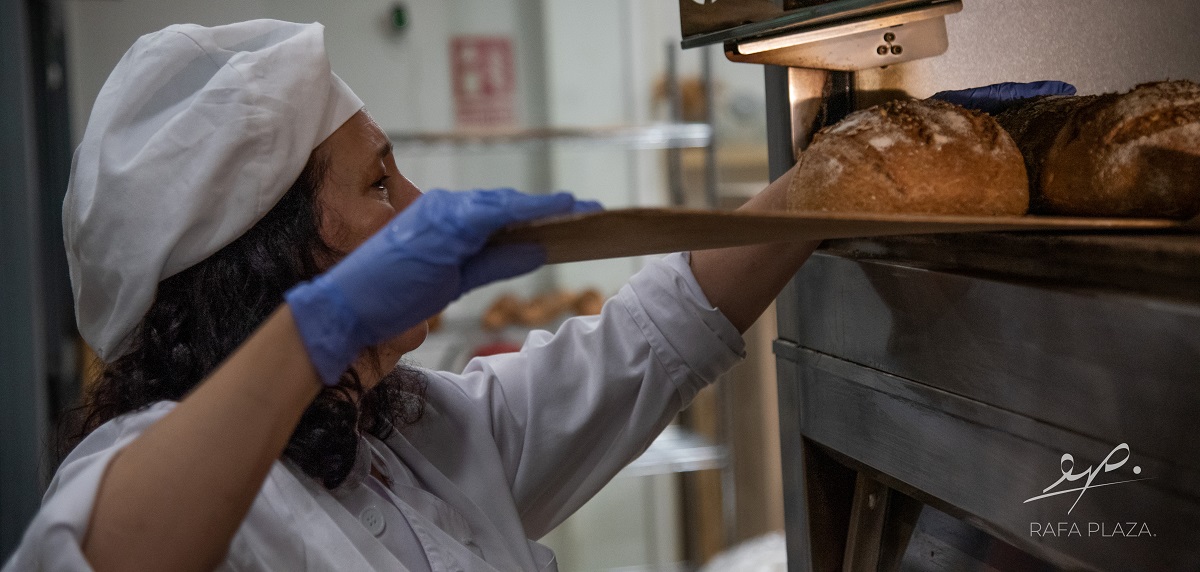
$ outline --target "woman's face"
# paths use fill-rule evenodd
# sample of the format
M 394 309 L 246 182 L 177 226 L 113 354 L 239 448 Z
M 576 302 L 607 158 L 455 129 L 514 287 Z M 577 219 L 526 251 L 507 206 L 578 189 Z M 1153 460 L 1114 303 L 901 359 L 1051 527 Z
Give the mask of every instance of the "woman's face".
M 397 170 L 388 138 L 366 112 L 359 111 L 319 145 L 313 154 L 324 153 L 328 161 L 328 168 L 317 197 L 321 213 L 320 232 L 323 239 L 334 249 L 347 253 L 361 244 L 421 195 L 420 191 Z M 402 355 L 418 347 L 428 334 L 428 325 L 423 322 L 398 336 L 377 346 L 377 359 L 371 360 L 366 352 L 353 364 L 362 377 L 364 388 L 373 387 L 383 375 L 391 371 Z

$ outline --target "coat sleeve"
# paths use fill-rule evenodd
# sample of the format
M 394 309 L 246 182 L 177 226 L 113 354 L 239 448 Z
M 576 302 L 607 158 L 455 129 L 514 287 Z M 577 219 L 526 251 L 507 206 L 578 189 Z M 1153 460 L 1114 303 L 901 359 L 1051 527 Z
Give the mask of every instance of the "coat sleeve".
M 69 454 L 57 471 L 43 498 L 43 504 L 28 527 L 20 545 L 4 567 L 4 572 L 23 570 L 70 571 L 92 570 L 82 551 L 82 545 L 102 477 L 115 454 L 139 435 L 152 424 L 167 414 L 175 404 L 168 402 L 160 402 L 140 411 L 123 416 L 106 424 L 92 433 Z
M 462 374 L 469 393 L 471 384 L 490 408 L 491 429 L 522 521 L 530 537 L 539 538 L 579 508 L 646 448 L 679 411 L 688 405 L 698 391 L 730 369 L 744 356 L 744 340 L 728 320 L 707 301 L 692 275 L 686 255 L 678 254 L 654 261 L 633 278 L 596 316 L 568 319 L 556 333 L 533 332 L 519 353 L 474 359 Z
M 86 438 L 63 460 L 44 496 L 42 505 L 27 529 L 20 545 L 3 568 L 3 572 L 27 571 L 72 572 L 93 570 L 81 551 L 102 478 L 115 455 L 173 409 L 176 403 L 163 400 L 142 410 L 121 416 L 101 426 Z M 218 570 L 290 570 L 331 569 L 331 562 L 339 562 L 349 569 L 370 569 L 329 519 L 327 511 L 316 504 L 306 487 L 316 490 L 319 486 L 298 472 L 289 471 L 282 462 L 275 462 L 249 512 L 232 541 L 225 560 Z M 306 539 L 319 536 L 324 542 L 312 543 Z

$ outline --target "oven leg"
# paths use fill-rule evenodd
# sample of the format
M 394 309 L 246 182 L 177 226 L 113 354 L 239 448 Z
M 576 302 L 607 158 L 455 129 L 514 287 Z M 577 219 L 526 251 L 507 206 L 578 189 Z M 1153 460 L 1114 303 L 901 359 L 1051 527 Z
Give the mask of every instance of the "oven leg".
M 843 569 L 843 560 L 847 550 L 847 540 L 855 491 L 856 473 L 832 458 L 818 446 L 806 439 L 799 439 L 803 450 L 789 461 L 787 450 L 784 457 L 785 513 L 789 572 L 837 572 Z
M 857 475 L 842 570 L 846 572 L 893 572 L 898 571 L 921 512 L 922 503 L 888 486 L 865 473 L 860 471 Z
M 886 485 L 859 471 L 856 480 L 854 496 L 851 510 L 842 569 L 846 572 L 875 572 L 878 568 L 886 515 L 888 511 L 889 489 Z

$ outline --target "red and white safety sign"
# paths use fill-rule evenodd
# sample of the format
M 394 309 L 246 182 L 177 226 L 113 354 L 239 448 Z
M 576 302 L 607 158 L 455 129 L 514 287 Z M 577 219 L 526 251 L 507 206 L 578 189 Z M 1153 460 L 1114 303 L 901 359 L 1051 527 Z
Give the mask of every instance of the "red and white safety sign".
M 458 36 L 451 39 L 452 78 L 456 110 L 456 122 L 459 127 L 495 127 L 512 125 L 515 121 L 515 95 L 516 89 L 513 47 L 511 38 L 498 36 Z

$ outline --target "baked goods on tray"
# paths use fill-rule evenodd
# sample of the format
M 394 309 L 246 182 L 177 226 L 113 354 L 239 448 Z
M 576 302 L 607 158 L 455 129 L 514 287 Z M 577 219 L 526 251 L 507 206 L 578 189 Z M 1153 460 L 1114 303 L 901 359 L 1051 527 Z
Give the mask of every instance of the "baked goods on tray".
M 1172 81 L 1140 85 L 1128 93 L 1085 97 L 1051 97 L 1036 99 L 1004 112 L 997 119 L 1010 132 L 1024 155 L 1032 187 L 1032 212 L 1043 214 L 1096 216 L 1125 216 L 1189 218 L 1200 214 L 1200 85 L 1189 81 Z
M 801 156 L 788 193 L 788 210 L 929 214 L 997 215 L 1025 215 L 1029 204 L 1029 188 L 1024 162 L 1016 144 L 991 116 L 939 101 L 906 100 L 895 101 L 850 114 L 842 121 L 819 132 Z

